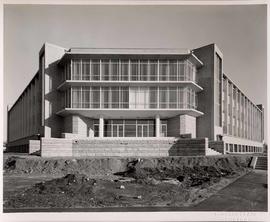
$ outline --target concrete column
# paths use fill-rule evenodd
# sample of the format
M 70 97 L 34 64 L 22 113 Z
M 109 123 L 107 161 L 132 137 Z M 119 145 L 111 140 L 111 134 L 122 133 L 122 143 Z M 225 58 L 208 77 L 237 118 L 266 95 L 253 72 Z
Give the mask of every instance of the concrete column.
M 156 137 L 160 137 L 160 117 L 161 116 L 157 115 L 155 117 L 155 133 Z
M 99 119 L 99 137 L 102 138 L 103 138 L 104 134 L 104 120 L 103 116 L 100 116 Z

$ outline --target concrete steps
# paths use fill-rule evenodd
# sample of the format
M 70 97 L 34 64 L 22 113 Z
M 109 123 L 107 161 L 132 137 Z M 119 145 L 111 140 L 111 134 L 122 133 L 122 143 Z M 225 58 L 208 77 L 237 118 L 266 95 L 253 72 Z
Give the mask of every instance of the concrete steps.
M 259 156 L 258 158 L 257 156 L 256 166 L 255 164 L 255 169 L 263 170 L 267 170 L 268 165 L 267 161 L 268 163 L 267 157 L 265 156 Z
M 206 156 L 220 155 L 223 155 L 219 152 L 215 151 L 215 150 L 210 148 L 206 148 Z

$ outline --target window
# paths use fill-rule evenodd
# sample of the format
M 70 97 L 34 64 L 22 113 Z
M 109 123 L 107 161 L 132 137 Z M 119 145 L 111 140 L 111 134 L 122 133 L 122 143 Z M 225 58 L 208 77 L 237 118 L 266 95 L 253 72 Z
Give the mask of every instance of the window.
M 111 73 L 112 77 L 111 77 L 113 81 L 115 81 L 119 80 L 119 61 L 117 60 L 111 60 Z
M 169 80 L 172 81 L 177 81 L 177 61 L 175 60 L 170 60 L 169 63 Z
M 90 65 L 92 65 L 91 70 L 91 80 L 94 80 L 95 81 L 100 79 L 100 60 L 94 59 L 96 60 L 92 60 L 92 64 Z
M 81 60 L 73 60 L 73 64 L 72 69 L 73 67 L 72 74 L 73 78 L 71 79 L 76 80 L 81 80 Z
M 173 87 L 169 89 L 169 108 L 177 108 L 177 88 L 175 87 Z
M 158 76 L 158 64 L 157 60 L 150 60 L 149 69 L 150 69 L 149 72 L 149 80 L 152 81 L 156 81 Z
M 91 94 L 91 108 L 100 108 L 100 88 L 98 87 L 92 87 Z
M 149 102 L 149 108 L 157 108 L 157 87 L 150 87 L 149 97 L 150 95 Z
M 162 108 L 167 108 L 167 88 L 165 87 L 160 87 L 159 90 L 159 107 Z
M 140 81 L 147 81 L 148 79 L 148 62 L 147 60 L 143 60 L 141 61 L 140 62 Z
M 139 79 L 139 64 L 138 60 L 131 60 L 131 81 L 138 81 Z
M 82 60 L 82 80 L 90 80 L 90 60 Z
M 128 80 L 129 72 L 129 61 L 127 60 L 122 60 L 121 63 L 121 80 L 126 81 Z
M 162 81 L 166 81 L 168 76 L 169 65 L 167 60 L 160 60 L 159 65 L 159 80 Z
M 112 97 L 111 95 L 112 100 L 112 104 L 111 104 L 112 106 L 110 107 L 115 108 L 119 108 L 119 87 L 112 87 L 111 89 Z
M 110 80 L 110 61 L 108 60 L 102 60 L 102 80 Z

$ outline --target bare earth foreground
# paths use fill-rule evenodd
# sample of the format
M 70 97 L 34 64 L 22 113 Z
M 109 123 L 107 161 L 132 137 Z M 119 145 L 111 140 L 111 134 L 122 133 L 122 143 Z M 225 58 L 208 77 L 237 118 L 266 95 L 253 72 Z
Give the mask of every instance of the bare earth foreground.
M 204 199 L 215 197 L 218 191 L 244 175 L 251 175 L 248 166 L 251 160 L 250 156 L 175 157 L 131 158 L 112 158 L 56 159 L 52 158 L 48 159 L 25 156 L 5 156 L 4 163 L 4 212 L 37 211 L 107 211 L 118 209 L 123 211 L 135 209 L 153 210 L 153 207 L 162 210 L 191 210 L 198 210 L 197 206 L 204 208 Z M 254 209 L 249 206 L 249 211 L 264 211 L 267 207 L 267 203 L 259 207 L 254 205 Z M 216 205 L 212 205 L 213 210 L 218 210 Z M 221 203 L 223 198 L 220 198 Z

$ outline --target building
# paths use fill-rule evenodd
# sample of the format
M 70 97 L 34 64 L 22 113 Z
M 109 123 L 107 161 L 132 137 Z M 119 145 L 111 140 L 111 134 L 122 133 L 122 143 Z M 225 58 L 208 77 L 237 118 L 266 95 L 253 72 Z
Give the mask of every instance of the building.
M 192 50 L 182 49 L 119 49 L 77 48 L 66 49 L 52 44 L 45 43 L 39 53 L 39 70 L 12 107 L 8 110 L 8 148 L 12 151 L 30 152 L 31 147 L 38 149 L 47 147 L 39 141 L 54 138 L 63 138 L 54 140 L 53 144 L 70 141 L 76 145 L 81 141 L 85 144 L 95 141 L 109 147 L 113 138 L 117 137 L 118 145 L 132 139 L 133 143 L 144 141 L 167 141 L 170 145 L 169 139 L 186 141 L 192 141 L 201 138 L 208 138 L 207 146 L 221 153 L 233 153 L 262 152 L 264 129 L 263 123 L 264 115 L 263 106 L 252 103 L 243 93 L 223 72 L 223 55 L 216 45 L 212 44 Z

